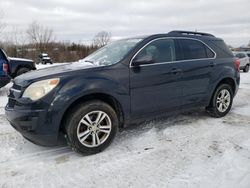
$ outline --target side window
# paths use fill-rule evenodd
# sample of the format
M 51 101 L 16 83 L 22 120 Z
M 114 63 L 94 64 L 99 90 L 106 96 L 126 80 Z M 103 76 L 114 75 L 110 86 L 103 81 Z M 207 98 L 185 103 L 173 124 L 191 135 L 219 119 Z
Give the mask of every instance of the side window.
M 174 40 L 172 39 L 161 39 L 154 41 L 149 44 L 145 47 L 137 54 L 136 58 L 141 58 L 145 56 L 151 56 L 154 64 L 155 63 L 168 62 L 175 61 L 175 47 Z
M 0 48 L 0 60 L 4 60 L 5 58 L 5 57 L 2 52 Z
M 214 53 L 206 46 L 202 43 L 198 41 L 189 39 L 178 39 L 181 51 L 181 53 L 179 59 L 180 60 L 184 60 L 199 59 L 208 58 L 212 58 L 214 57 Z
M 0 60 L 4 61 L 8 60 L 6 58 L 6 53 L 5 55 L 4 51 L 2 51 L 1 47 L 0 49 Z

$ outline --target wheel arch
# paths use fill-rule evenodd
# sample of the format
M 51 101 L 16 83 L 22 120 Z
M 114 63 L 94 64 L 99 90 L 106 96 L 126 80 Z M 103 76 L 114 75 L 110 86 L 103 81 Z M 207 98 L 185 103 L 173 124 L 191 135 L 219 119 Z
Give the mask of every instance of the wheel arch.
M 108 94 L 102 93 L 91 93 L 93 94 L 88 94 L 80 97 L 73 101 L 66 109 L 63 113 L 60 123 L 59 131 L 64 131 L 64 123 L 67 117 L 67 114 L 72 110 L 78 105 L 87 101 L 94 100 L 99 100 L 104 102 L 108 104 L 114 109 L 118 116 L 119 123 L 119 127 L 123 127 L 124 123 L 124 112 L 121 104 L 115 97 Z
M 17 72 L 22 68 L 28 68 L 29 70 L 33 70 L 32 66 L 28 65 L 18 65 L 15 70 L 13 76 L 14 77 L 18 76 L 17 75 Z
M 233 78 L 229 77 L 225 77 L 227 78 L 223 78 L 217 85 L 215 89 L 215 90 L 222 84 L 227 84 L 231 86 L 233 91 L 233 94 L 235 94 L 236 90 L 236 84 Z
M 233 95 L 235 95 L 236 91 L 236 84 L 234 79 L 230 77 L 226 77 L 224 78 L 218 82 L 216 86 L 213 90 L 211 97 L 210 95 L 209 106 L 210 106 L 215 93 L 218 87 L 223 84 L 228 84 L 232 87 Z

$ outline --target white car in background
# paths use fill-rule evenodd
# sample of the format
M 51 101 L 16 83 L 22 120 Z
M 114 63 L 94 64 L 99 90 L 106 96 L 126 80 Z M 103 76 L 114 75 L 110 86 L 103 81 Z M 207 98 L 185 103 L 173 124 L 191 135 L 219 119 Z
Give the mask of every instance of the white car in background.
M 250 51 L 246 51 L 247 56 L 248 54 L 249 60 L 250 62 Z
M 240 69 L 244 71 L 244 72 L 248 72 L 249 71 L 250 61 L 249 56 L 250 52 L 233 52 L 235 56 L 236 57 L 240 59 Z

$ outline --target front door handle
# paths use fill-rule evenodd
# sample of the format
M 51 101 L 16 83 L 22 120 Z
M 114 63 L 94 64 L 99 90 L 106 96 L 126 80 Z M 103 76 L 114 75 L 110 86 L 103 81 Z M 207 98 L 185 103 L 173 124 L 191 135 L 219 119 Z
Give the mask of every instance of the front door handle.
M 215 67 L 217 64 L 214 62 L 210 62 L 210 67 Z

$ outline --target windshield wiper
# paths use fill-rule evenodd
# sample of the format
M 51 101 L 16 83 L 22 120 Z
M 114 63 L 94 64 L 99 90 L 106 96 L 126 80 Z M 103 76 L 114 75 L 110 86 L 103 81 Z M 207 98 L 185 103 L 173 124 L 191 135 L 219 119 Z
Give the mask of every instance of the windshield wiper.
M 94 61 L 88 60 L 84 60 L 84 62 L 88 62 L 94 64 Z

